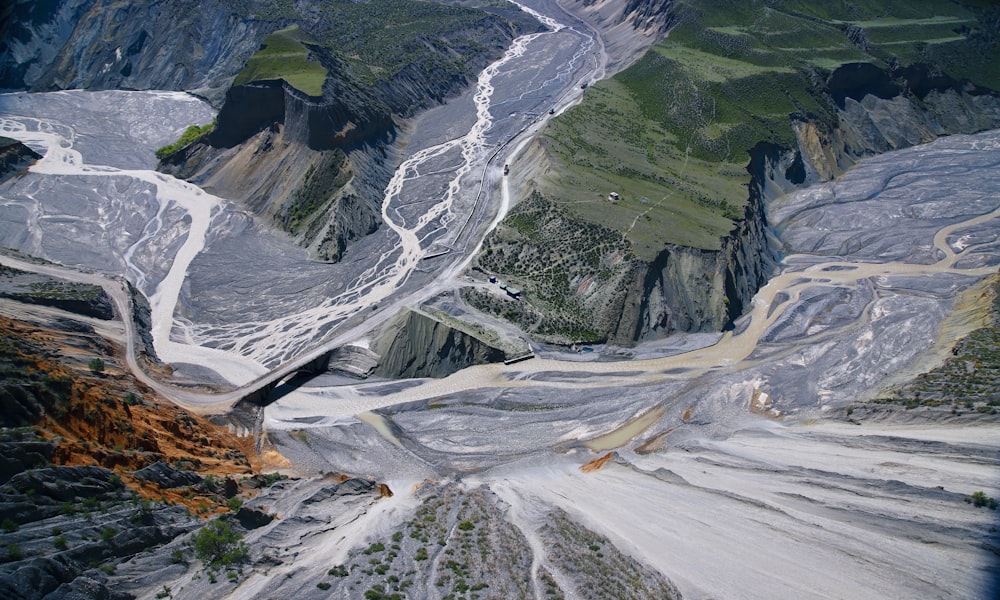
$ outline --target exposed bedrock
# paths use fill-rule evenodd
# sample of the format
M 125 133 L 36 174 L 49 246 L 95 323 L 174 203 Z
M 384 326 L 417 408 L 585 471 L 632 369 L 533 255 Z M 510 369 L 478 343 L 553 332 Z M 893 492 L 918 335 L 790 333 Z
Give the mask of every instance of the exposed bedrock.
M 956 134 L 970 134 L 1000 127 L 1000 94 L 938 73 L 923 65 L 916 65 L 889 72 L 869 64 L 848 64 L 834 71 L 827 80 L 828 94 L 836 105 L 837 123 L 820 122 L 808 115 L 794 115 L 791 122 L 797 139 L 797 150 L 802 157 L 806 184 L 832 179 L 864 157 L 929 142 L 943 135 Z
M 443 377 L 472 365 L 504 361 L 505 352 L 471 334 L 455 328 L 428 315 L 410 310 L 383 328 L 372 349 L 382 358 L 374 371 L 374 375 L 392 378 Z
M 275 123 L 283 123 L 287 141 L 303 144 L 314 150 L 324 150 L 349 147 L 392 131 L 393 125 L 388 109 L 362 94 L 341 89 L 333 81 L 329 81 L 323 97 L 314 97 L 297 90 L 282 80 L 266 80 L 234 86 L 227 92 L 225 102 L 219 113 L 216 125 L 206 141 L 214 147 L 228 148 L 244 142 L 261 130 Z
M 287 232 L 320 260 L 338 261 L 352 242 L 376 230 L 381 222 L 380 209 L 381 193 L 391 175 L 391 156 L 387 148 L 396 135 L 388 112 L 366 114 L 337 102 L 328 102 L 305 96 L 279 81 L 237 86 L 230 90 L 213 133 L 162 161 L 160 170 L 193 182 L 216 195 L 235 200 L 268 223 Z
M 344 89 L 334 78 L 329 78 L 322 97 L 310 97 L 281 80 L 259 81 L 230 88 L 214 129 L 201 140 L 164 159 L 159 169 L 193 182 L 216 195 L 235 200 L 272 225 L 288 232 L 319 260 L 338 261 L 352 242 L 376 230 L 381 222 L 380 209 L 381 192 L 391 175 L 387 149 L 395 137 L 395 128 L 388 108 L 359 92 Z
M 625 310 L 614 342 L 619 343 L 653 340 L 675 331 L 696 332 L 719 331 L 730 326 L 735 318 L 739 317 L 758 289 L 766 283 L 777 262 L 776 244 L 767 227 L 763 199 L 763 190 L 782 158 L 762 144 L 753 150 L 749 169 L 753 174 L 750 196 L 743 219 L 736 223 L 734 230 L 723 239 L 720 250 L 705 250 L 669 244 L 652 263 L 639 263 L 633 288 L 642 302 L 634 305 L 635 311 Z
M 662 37 L 676 21 L 676 13 L 673 9 L 675 0 L 629 0 L 625 2 L 610 0 L 574 0 L 566 5 L 575 14 L 600 30 L 608 53 L 609 70 L 617 70 L 640 56 L 642 51 Z
M 24 171 L 42 157 L 38 154 L 23 144 L 10 138 L 0 136 L 0 183 Z

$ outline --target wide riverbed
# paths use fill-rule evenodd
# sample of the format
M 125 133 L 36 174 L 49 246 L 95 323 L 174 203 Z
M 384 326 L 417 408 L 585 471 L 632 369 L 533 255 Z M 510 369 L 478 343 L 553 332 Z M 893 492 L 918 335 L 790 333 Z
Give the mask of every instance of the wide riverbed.
M 786 252 L 781 272 L 756 296 L 749 313 L 715 343 L 669 357 L 613 363 L 584 363 L 550 358 L 470 368 L 440 380 L 304 386 L 265 409 L 267 433 L 301 473 L 344 472 L 372 475 L 398 492 L 390 507 L 413 507 L 412 486 L 426 479 L 484 485 L 504 501 L 507 517 L 537 550 L 534 565 L 550 565 L 539 531 L 554 506 L 609 538 L 617 547 L 668 576 L 688 598 L 988 597 L 996 590 L 996 515 L 963 502 L 975 490 L 999 496 L 1000 436 L 993 419 L 949 419 L 902 411 L 856 424 L 830 417 L 941 359 L 941 349 L 977 323 L 958 318 L 1000 262 L 1000 132 L 950 138 L 867 160 L 839 180 L 779 199 L 768 208 Z M 561 65 L 587 62 L 587 35 L 563 30 L 520 41 L 470 95 L 436 112 L 436 120 L 462 126 L 449 137 L 417 125 L 411 153 L 388 188 L 384 228 L 363 247 L 374 262 L 333 266 L 310 263 L 299 248 L 263 230 L 231 202 L 153 171 L 152 149 L 173 140 L 186 125 L 211 120 L 211 109 L 185 95 L 153 92 L 80 92 L 0 96 L 0 130 L 46 153 L 33 171 L 0 187 L 0 244 L 66 264 L 125 275 L 151 297 L 158 353 L 192 378 L 246 382 L 336 329 L 345 319 L 391 297 L 416 301 L 454 279 L 420 271 L 421 254 L 458 240 L 450 227 L 464 216 L 489 221 L 466 179 L 498 177 L 499 166 L 487 161 L 498 143 L 528 124 L 585 70 L 565 72 L 519 58 L 561 52 Z M 320 548 L 335 547 L 343 533 L 285 520 L 303 546 L 297 567 L 256 581 L 275 595 L 316 588 L 300 571 L 312 562 L 324 573 Z M 350 539 L 359 543 L 382 531 L 383 509 L 357 516 Z M 578 468 L 611 449 L 618 453 L 599 470 L 584 472 Z M 511 92 L 528 79 L 537 83 L 539 96 Z M 433 189 L 438 200 L 416 208 L 404 198 L 425 197 Z M 259 532 L 255 547 L 284 544 Z

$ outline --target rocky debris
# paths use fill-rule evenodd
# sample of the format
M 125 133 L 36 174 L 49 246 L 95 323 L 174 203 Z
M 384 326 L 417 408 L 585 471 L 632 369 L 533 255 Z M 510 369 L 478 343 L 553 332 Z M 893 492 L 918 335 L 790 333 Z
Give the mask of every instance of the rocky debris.
M 599 457 L 592 460 L 580 467 L 580 472 L 589 473 L 597 471 L 603 467 L 610 461 L 618 459 L 617 453 L 613 452 L 609 452 Z
M 58 515 L 63 511 L 62 504 L 82 503 L 87 500 L 94 504 L 104 501 L 120 499 L 124 489 L 120 478 L 111 471 L 98 467 L 57 467 L 34 469 L 16 474 L 0 487 L 0 511 L 15 523 L 22 524 L 37 521 Z
M 535 546 L 509 516 L 510 507 L 485 486 L 469 488 L 460 484 L 424 482 L 416 493 L 418 501 L 414 509 L 380 534 L 353 548 L 342 562 L 312 561 L 283 577 L 273 577 L 262 593 L 275 596 L 291 594 L 321 597 L 421 598 L 458 596 L 491 598 L 568 597 L 570 593 L 587 598 L 680 598 L 680 594 L 663 576 L 618 551 L 607 539 L 586 529 L 558 509 L 547 515 L 540 533 L 532 532 L 542 546 Z M 281 549 L 270 550 L 267 546 L 289 535 L 278 536 L 278 531 L 300 528 L 302 515 L 291 511 L 273 525 L 273 531 L 256 540 L 262 555 L 274 557 Z M 579 587 L 566 588 L 564 582 L 579 582 Z M 329 535 L 340 535 L 335 528 Z
M 161 461 L 156 462 L 133 473 L 142 480 L 154 483 L 160 487 L 166 489 L 197 485 L 202 482 L 203 478 L 193 471 L 182 470 L 178 470 Z
M 403 594 L 407 597 L 446 597 L 450 594 L 481 594 L 486 597 L 507 598 L 533 597 L 532 570 L 532 554 L 525 536 L 504 517 L 505 505 L 491 492 L 483 487 L 466 491 L 456 484 L 435 485 L 425 484 L 420 491 L 421 503 L 408 521 L 386 538 L 374 540 L 366 547 L 354 549 L 343 564 L 330 564 L 319 580 L 327 584 L 335 595 L 349 594 L 348 590 L 373 595 Z
M 600 30 L 605 45 L 608 51 L 609 70 L 615 71 L 633 61 L 643 51 L 662 37 L 675 21 L 674 0 L 629 0 L 625 2 L 596 2 L 592 0 L 575 0 L 567 5 L 574 13 Z
M 90 598 L 128 598 L 132 596 L 116 592 L 113 575 L 118 565 L 133 556 L 153 550 L 195 527 L 198 521 L 181 508 L 142 502 L 122 485 L 110 471 L 94 467 L 59 467 L 37 470 L 22 478 L 29 481 L 12 482 L 0 488 L 5 513 L 11 501 L 26 497 L 40 508 L 33 513 L 14 512 L 20 519 L 15 527 L 7 526 L 0 536 L 0 543 L 5 549 L 4 563 L 0 567 L 0 597 L 15 599 Z
M 984 324 L 955 342 L 943 363 L 866 404 L 851 406 L 846 416 L 855 420 L 881 418 L 896 411 L 889 407 L 902 408 L 914 412 L 913 419 L 928 418 L 943 420 L 965 416 L 964 422 L 972 421 L 976 415 L 985 421 L 1000 419 L 1000 367 L 1000 275 L 995 275 L 976 288 L 970 290 L 975 313 L 985 313 L 980 318 Z M 908 417 L 894 416 L 901 421 Z M 886 405 L 880 408 L 871 404 Z

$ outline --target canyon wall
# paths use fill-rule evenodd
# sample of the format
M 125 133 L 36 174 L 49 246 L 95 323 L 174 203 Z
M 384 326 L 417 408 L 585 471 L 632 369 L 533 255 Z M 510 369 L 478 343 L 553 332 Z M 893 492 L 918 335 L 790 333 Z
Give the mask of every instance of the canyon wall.
M 376 376 L 391 378 L 444 377 L 472 365 L 503 361 L 506 357 L 503 351 L 468 333 L 450 326 L 424 313 L 407 310 L 399 319 L 383 328 L 373 349 L 381 358 L 374 372 Z

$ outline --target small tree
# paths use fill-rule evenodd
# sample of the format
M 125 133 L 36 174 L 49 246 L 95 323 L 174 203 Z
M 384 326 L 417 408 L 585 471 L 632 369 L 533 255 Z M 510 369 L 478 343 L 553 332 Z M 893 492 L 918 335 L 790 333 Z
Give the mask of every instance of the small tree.
M 242 535 L 234 530 L 228 521 L 221 519 L 217 519 L 205 525 L 194 538 L 195 556 L 210 568 L 242 564 L 250 558 L 247 546 L 242 540 Z
M 104 372 L 105 366 L 104 361 L 100 358 L 93 358 L 89 363 L 89 368 L 92 373 L 96 375 Z

